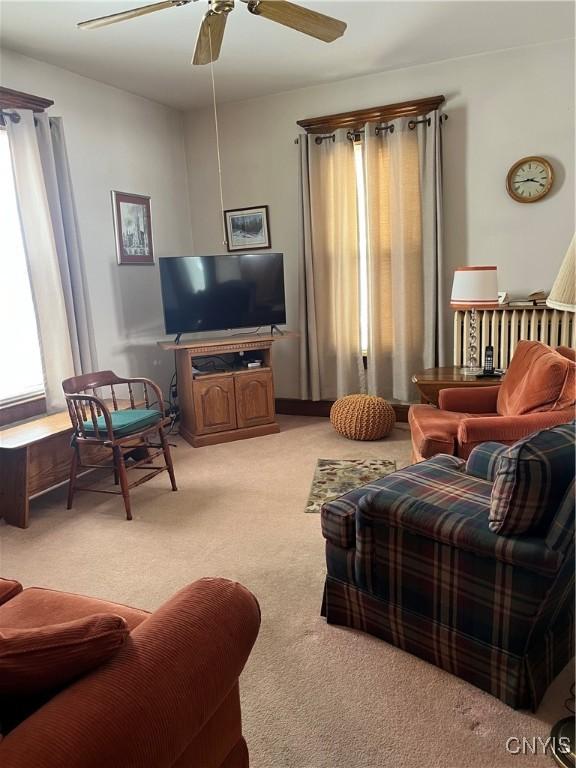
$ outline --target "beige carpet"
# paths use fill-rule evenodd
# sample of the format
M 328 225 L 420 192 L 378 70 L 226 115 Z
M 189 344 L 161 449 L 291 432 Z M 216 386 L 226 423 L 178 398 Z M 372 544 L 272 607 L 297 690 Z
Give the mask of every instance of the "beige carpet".
M 1 525 L 0 573 L 24 582 L 83 593 L 153 609 L 184 584 L 204 575 L 221 575 L 245 583 L 259 599 L 264 617 L 260 635 L 242 679 L 244 729 L 251 753 L 252 768 L 473 768 L 496 768 L 553 765 L 551 757 L 507 755 L 504 744 L 509 737 L 548 736 L 550 724 L 564 714 L 562 706 L 570 685 L 569 669 L 557 680 L 537 713 L 516 712 L 468 684 L 377 639 L 350 630 L 327 626 L 319 615 L 324 572 L 323 546 L 319 515 L 303 513 L 317 458 L 383 457 L 395 460 L 399 468 L 410 461 L 407 429 L 397 429 L 391 437 L 378 443 L 353 443 L 335 434 L 326 419 L 283 417 L 281 434 L 195 450 L 178 439 L 174 455 L 180 492 L 171 494 L 165 474 L 133 491 L 134 521 L 126 523 L 119 498 L 79 493 L 74 511 L 66 511 L 62 489 L 33 501 L 31 527 L 25 531 Z

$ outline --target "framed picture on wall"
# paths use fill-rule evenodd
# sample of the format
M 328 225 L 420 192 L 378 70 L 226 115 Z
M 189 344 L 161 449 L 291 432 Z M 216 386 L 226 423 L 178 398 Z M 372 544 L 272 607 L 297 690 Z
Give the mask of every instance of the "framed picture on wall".
M 229 252 L 238 251 L 248 251 L 252 250 L 270 248 L 271 242 L 269 225 L 268 206 L 260 206 L 248 208 L 229 210 L 224 211 L 226 230 L 227 247 Z
M 112 190 L 112 200 L 118 265 L 154 265 L 154 253 L 151 222 L 151 204 L 149 196 L 130 194 Z

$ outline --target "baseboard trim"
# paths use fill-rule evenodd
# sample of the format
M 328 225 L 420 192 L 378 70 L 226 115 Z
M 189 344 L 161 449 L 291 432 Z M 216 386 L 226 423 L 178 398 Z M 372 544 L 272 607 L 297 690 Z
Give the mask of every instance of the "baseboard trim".
M 275 398 L 276 414 L 305 416 L 316 417 L 328 417 L 334 401 L 326 400 L 315 401 L 292 398 Z M 407 422 L 408 418 L 408 414 L 409 404 L 392 403 L 398 422 Z
M 195 435 L 181 428 L 180 433 L 184 439 L 196 448 L 225 443 L 276 433 L 280 431 L 279 425 L 275 421 L 269 423 L 220 432 L 216 432 L 202 435 Z
M 328 417 L 334 401 L 325 400 L 317 401 L 286 398 L 276 398 L 275 402 L 276 414 L 308 416 L 315 417 Z

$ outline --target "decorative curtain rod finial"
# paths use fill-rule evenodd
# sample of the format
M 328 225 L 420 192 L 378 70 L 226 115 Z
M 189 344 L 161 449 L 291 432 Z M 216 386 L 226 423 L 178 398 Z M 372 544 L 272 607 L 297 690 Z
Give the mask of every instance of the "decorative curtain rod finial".
M 6 126 L 6 118 L 10 120 L 11 122 L 16 124 L 20 122 L 21 118 L 19 114 L 15 112 L 10 112 L 0 108 L 0 125 Z

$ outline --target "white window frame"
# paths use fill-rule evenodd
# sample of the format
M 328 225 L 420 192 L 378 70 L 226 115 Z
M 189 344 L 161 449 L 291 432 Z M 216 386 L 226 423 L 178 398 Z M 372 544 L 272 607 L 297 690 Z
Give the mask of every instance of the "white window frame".
M 27 390 L 20 393 L 16 393 L 4 398 L 0 398 L 0 409 L 4 411 L 11 408 L 20 406 L 28 402 L 33 403 L 45 399 L 45 391 L 43 385 L 36 388 Z M 0 123 L 0 135 L 3 141 L 7 134 L 5 126 Z M 41 353 L 39 348 L 39 353 L 40 357 L 39 361 L 41 366 Z M 0 329 L 0 332 L 5 332 L 5 329 Z M 24 244 L 22 241 L 22 251 L 24 248 Z M 38 337 L 38 332 L 36 327 L 36 332 Z

